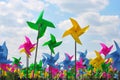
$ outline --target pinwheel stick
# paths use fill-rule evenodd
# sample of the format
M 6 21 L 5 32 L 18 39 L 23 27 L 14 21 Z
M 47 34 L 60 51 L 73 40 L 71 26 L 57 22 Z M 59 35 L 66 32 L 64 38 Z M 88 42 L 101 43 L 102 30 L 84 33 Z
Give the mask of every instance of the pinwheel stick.
M 2 69 L 0 69 L 1 72 L 0 73 L 1 80 L 3 80 L 2 71 Z M 1 63 L 0 66 L 1 68 Z
M 27 71 L 26 76 L 27 80 L 28 80 L 28 72 L 29 60 L 28 56 L 26 56 L 26 66 L 27 70 L 25 71 Z
M 0 69 L 0 77 L 2 77 L 2 69 Z M 1 63 L 0 66 L 1 68 Z
M 52 78 L 52 69 L 50 65 L 49 67 L 49 74 L 51 80 Z M 51 53 L 51 59 L 52 57 L 52 51 Z
M 118 77 L 120 80 L 120 71 L 118 71 Z
M 77 53 L 76 55 L 77 45 L 75 41 L 75 80 L 76 80 L 76 72 L 77 74 L 76 67 L 76 61 Z
M 36 66 L 37 55 L 38 49 L 39 37 L 40 32 L 40 28 L 42 24 L 39 24 L 38 27 L 38 31 L 37 40 L 35 53 L 34 66 L 33 77 L 34 79 L 34 75 Z

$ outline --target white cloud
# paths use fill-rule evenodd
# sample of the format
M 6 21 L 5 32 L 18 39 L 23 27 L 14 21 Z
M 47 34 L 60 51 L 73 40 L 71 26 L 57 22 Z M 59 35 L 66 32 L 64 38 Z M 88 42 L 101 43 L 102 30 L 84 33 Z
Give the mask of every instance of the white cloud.
M 79 17 L 73 18 L 77 20 L 81 27 L 83 27 L 87 25 L 90 25 L 90 27 L 88 31 L 90 33 L 86 33 L 88 34 L 106 36 L 111 34 L 113 37 L 113 35 L 116 36 L 114 35 L 119 36 L 116 34 L 120 34 L 118 33 L 119 31 L 120 22 L 119 24 L 120 20 L 120 17 L 116 15 L 116 16 L 107 15 L 109 16 L 100 15 L 99 13 L 91 12 L 87 12 L 89 13 L 84 13 L 84 14 L 77 16 Z M 60 29 L 65 30 L 71 27 L 72 25 L 70 21 L 71 20 L 66 20 L 61 22 L 58 24 L 58 25 Z
M 115 41 L 120 42 L 119 35 L 120 33 L 119 32 L 120 22 L 119 24 L 120 20 L 120 17 L 116 15 L 115 16 L 109 15 L 100 15 L 99 13 L 91 12 L 87 12 L 89 13 L 85 13 L 74 18 L 80 25 L 81 27 L 85 27 L 86 25 L 90 25 L 90 28 L 89 29 L 84 36 L 83 38 L 82 35 L 79 39 L 83 42 L 81 43 L 84 43 L 84 47 L 85 46 L 83 50 L 86 49 L 88 49 L 91 53 L 94 50 L 100 50 L 100 46 L 99 43 L 103 42 L 107 45 L 112 45 L 113 43 L 114 45 L 113 40 L 117 40 Z M 66 20 L 61 22 L 58 24 L 59 30 L 60 28 L 62 32 L 63 30 L 63 32 L 71 27 L 72 27 L 72 25 L 70 21 L 71 20 Z M 65 41 L 63 42 L 72 41 L 70 42 L 74 41 L 70 39 L 72 38 L 68 38 L 63 40 Z M 89 56 L 94 56 L 94 55 L 89 53 L 88 57 Z
M 21 28 L 24 24 L 25 26 L 25 22 L 28 20 L 32 19 L 34 14 L 33 12 L 32 14 L 32 10 L 34 12 L 40 12 L 44 7 L 45 6 L 44 3 L 38 0 L 7 0 L 9 1 L 4 2 L 6 1 L 0 1 L 0 13 L 1 11 L 0 16 L 0 24 L 3 24 L 6 28 L 6 26 L 11 27 L 21 26 Z M 41 6 L 38 6 L 39 5 Z
M 38 14 L 45 6 L 45 5 L 42 1 L 36 0 L 8 0 L 6 1 L 0 1 L 0 41 L 1 45 L 4 41 L 6 41 L 8 49 L 9 49 L 9 53 L 8 58 L 12 59 L 13 56 L 18 57 L 22 56 L 22 60 L 23 64 L 25 64 L 25 60 L 26 60 L 25 54 L 20 54 L 18 49 L 19 45 L 23 43 L 25 39 L 24 40 L 24 36 L 28 36 L 32 39 L 34 39 L 31 41 L 36 42 L 36 39 L 37 31 L 35 31 L 31 29 L 27 26 L 26 21 L 29 20 L 33 21 L 33 18 L 35 18 L 36 11 Z M 46 38 L 42 38 L 42 43 L 45 39 Z M 44 49 L 43 49 L 39 52 L 42 53 Z M 34 57 L 31 58 L 34 59 Z M 32 60 L 31 63 L 33 62 Z M 41 42 L 40 43 L 41 45 Z
M 78 0 L 68 0 L 70 1 L 66 0 L 45 0 L 47 1 L 58 6 L 62 11 L 66 12 L 77 13 L 77 14 L 80 13 L 86 12 L 91 11 L 89 12 L 95 11 L 99 11 L 105 8 L 108 4 L 108 0 L 80 0 L 82 1 Z
M 0 43 L 4 42 L 2 41 L 7 41 L 7 43 L 9 50 L 9 54 L 10 52 L 9 58 L 13 57 L 11 56 L 15 56 L 17 57 L 22 56 L 22 61 L 25 65 L 25 60 L 26 58 L 24 54 L 20 54 L 18 48 L 21 43 L 23 43 L 25 34 L 26 35 L 28 36 L 33 40 L 31 41 L 36 42 L 36 36 L 37 32 L 33 30 L 30 29 L 26 24 L 26 22 L 27 20 L 34 21 L 34 20 L 37 15 L 36 14 L 35 16 L 36 12 L 40 12 L 45 6 L 49 7 L 48 4 L 43 4 L 45 3 L 39 0 L 7 0 L 7 2 L 3 1 L 0 1 Z M 74 13 L 78 16 L 75 18 L 79 23 L 81 27 L 83 27 L 89 24 L 90 26 L 90 28 L 87 33 L 88 35 L 93 37 L 94 35 L 94 38 L 98 36 L 105 39 L 110 43 L 109 39 L 112 40 L 114 39 L 118 41 L 118 43 L 120 42 L 119 37 L 120 33 L 119 31 L 120 21 L 120 17 L 116 15 L 117 16 L 107 15 L 100 15 L 98 12 L 105 8 L 108 4 L 109 3 L 108 0 L 102 0 L 104 1 L 98 0 L 85 0 L 81 1 L 77 0 L 45 0 L 53 4 L 56 4 L 62 11 Z M 70 42 L 73 41 L 72 38 L 68 39 L 70 37 L 66 38 L 65 37 L 63 44 L 60 48 L 55 48 L 57 49 L 55 50 L 63 53 L 60 53 L 60 57 L 66 52 L 70 53 L 71 55 L 74 54 L 74 50 L 73 45 L 75 44 Z M 38 60 L 41 59 L 41 53 L 46 52 L 50 53 L 49 52 L 49 48 L 47 47 L 42 47 L 43 42 L 47 41 L 49 36 L 48 35 L 46 36 L 45 34 L 44 38 L 40 39 L 39 45 L 38 58 L 37 58 Z M 64 31 L 72 26 L 70 20 L 66 20 L 58 24 L 58 25 L 61 30 L 59 31 Z M 32 63 L 34 58 L 34 51 L 30 61 Z M 87 55 L 93 57 L 94 51 L 93 54 L 89 53 L 88 54 L 90 55 Z M 81 50 L 82 47 L 86 48 L 86 46 L 82 46 L 79 50 Z M 89 45 L 86 43 L 87 46 L 91 47 L 91 45 Z M 99 41 L 96 39 L 93 42 Z M 80 41 L 85 41 L 83 40 L 82 40 L 82 36 Z M 100 39 L 99 42 L 101 41 Z M 69 43 L 69 47 L 68 45 Z

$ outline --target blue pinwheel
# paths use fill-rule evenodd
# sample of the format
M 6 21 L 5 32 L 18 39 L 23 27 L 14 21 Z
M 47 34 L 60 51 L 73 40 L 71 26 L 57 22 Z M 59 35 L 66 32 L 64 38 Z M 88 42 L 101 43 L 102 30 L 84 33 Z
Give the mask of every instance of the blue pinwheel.
M 42 58 L 43 64 L 43 68 L 44 68 L 48 65 L 52 67 L 56 68 L 55 62 L 59 59 L 59 53 L 57 53 L 54 57 L 50 55 L 47 53 L 43 53 L 43 60 Z
M 89 60 L 90 59 L 86 58 L 87 54 L 87 50 L 84 51 L 86 52 L 82 52 L 78 51 L 79 57 L 79 61 L 82 57 L 83 63 L 83 65 L 87 66 L 88 68 L 89 64 Z
M 62 65 L 63 69 L 68 70 L 70 69 L 68 68 L 71 68 L 75 65 L 75 61 L 70 60 L 72 59 L 72 57 L 71 59 L 69 55 L 65 53 L 65 60 L 60 63 Z
M 113 60 L 113 65 L 112 63 L 113 68 L 116 68 L 119 72 L 120 70 L 120 48 L 117 43 L 118 42 L 114 41 L 116 47 L 116 51 L 115 51 L 112 53 L 107 55 L 106 58 L 112 58 Z
M 84 52 L 82 52 L 78 51 L 79 57 L 79 61 L 81 57 L 84 61 L 86 59 L 87 51 L 87 50 Z
M 0 45 L 0 64 L 8 64 L 12 62 L 13 61 L 7 60 L 8 53 L 8 50 L 6 46 L 6 42 L 5 41 L 1 47 Z

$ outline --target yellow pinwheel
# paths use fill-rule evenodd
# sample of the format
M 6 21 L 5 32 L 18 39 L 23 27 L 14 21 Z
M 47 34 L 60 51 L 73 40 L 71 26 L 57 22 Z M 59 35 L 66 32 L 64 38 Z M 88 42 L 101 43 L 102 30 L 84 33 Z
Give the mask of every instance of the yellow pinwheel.
M 95 69 L 99 69 L 97 68 L 101 69 L 101 65 L 104 61 L 104 60 L 100 54 L 99 52 L 95 51 L 97 57 L 94 59 L 90 61 L 90 66 L 91 64 L 94 68 Z
M 70 18 L 71 21 L 73 26 L 69 29 L 65 31 L 62 37 L 67 37 L 65 36 L 71 35 L 75 41 L 76 42 L 80 44 L 82 44 L 79 38 L 79 36 L 80 36 L 88 30 L 89 26 L 89 25 L 83 28 L 81 28 L 77 22 L 77 21 L 72 18 Z

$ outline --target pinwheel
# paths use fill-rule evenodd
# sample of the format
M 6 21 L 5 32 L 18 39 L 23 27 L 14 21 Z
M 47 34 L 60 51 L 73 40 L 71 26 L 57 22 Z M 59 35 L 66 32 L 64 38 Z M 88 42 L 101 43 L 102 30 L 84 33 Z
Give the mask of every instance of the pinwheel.
M 100 77 L 102 73 L 100 69 L 97 69 L 94 75 L 96 78 L 100 78 Z
M 44 36 L 47 26 L 53 28 L 55 28 L 54 24 L 51 22 L 47 20 L 43 19 L 43 16 L 44 12 L 43 10 L 40 14 L 40 15 L 35 23 L 27 21 L 28 26 L 33 29 L 36 30 L 38 30 L 39 34 L 38 33 L 38 38 L 42 38 L 40 37 Z
M 0 68 L 5 71 L 8 71 L 8 69 L 10 66 L 9 62 L 10 63 L 13 61 L 7 60 L 8 52 L 8 50 L 6 46 L 6 42 L 4 42 L 3 45 L 0 45 Z
M 30 40 L 27 36 L 25 36 L 26 42 L 21 45 L 20 45 L 19 49 L 23 49 L 19 52 L 25 52 L 27 56 L 26 61 L 26 65 L 27 69 L 28 69 L 29 61 L 29 59 L 28 59 L 31 55 L 31 53 L 34 49 L 36 44 L 32 44 Z M 27 77 L 28 79 L 28 76 Z M 27 70 L 27 71 L 28 71 L 28 70 Z
M 43 66 L 42 61 L 41 59 L 37 65 L 36 63 L 36 67 L 35 72 L 39 71 L 43 71 L 43 69 L 42 64 Z M 29 71 L 31 72 L 34 68 L 35 64 L 31 63 L 33 64 L 30 64 Z
M 18 74 L 21 80 L 24 76 L 24 73 L 20 70 L 18 70 Z
M 46 70 L 48 73 L 50 69 L 51 73 L 51 74 L 53 78 L 58 74 L 60 70 L 57 68 L 56 68 L 49 66 Z
M 20 63 L 21 63 L 20 59 L 21 61 L 21 57 L 17 58 L 13 57 L 14 61 L 11 63 L 14 65 L 16 65 L 21 68 L 22 67 Z
M 8 52 L 8 50 L 6 44 L 6 42 L 4 42 L 3 45 L 0 45 L 0 67 L 1 71 L 0 69 L 1 73 L 0 75 L 2 80 L 4 75 L 5 77 L 6 75 L 6 71 L 8 71 L 8 69 L 10 66 L 9 62 L 10 63 L 13 61 L 7 60 Z
M 55 63 L 59 58 L 59 53 L 57 53 L 53 58 L 53 56 L 46 53 L 44 53 L 44 55 L 46 58 L 44 63 L 43 64 L 43 68 L 45 68 L 48 64 L 50 68 L 51 67 L 57 68 L 55 64 Z M 52 80 L 52 76 L 50 72 L 52 71 L 50 69 L 49 72 L 49 76 Z
M 21 45 L 20 45 L 19 49 L 21 49 L 20 53 L 21 52 L 25 52 L 28 58 L 29 57 L 31 56 L 31 53 L 34 49 L 36 44 L 32 44 L 30 40 L 27 36 L 25 36 L 26 42 Z
M 71 35 L 75 41 L 75 63 L 76 63 L 76 57 L 77 55 L 76 55 L 76 50 L 78 50 L 76 49 L 76 42 L 80 44 L 82 44 L 81 41 L 79 40 L 79 36 L 80 36 L 88 30 L 89 26 L 86 26 L 87 27 L 81 28 L 77 22 L 77 21 L 72 18 L 70 18 L 71 21 L 73 26 L 69 29 L 67 31 L 65 31 L 62 37 L 65 37 L 69 35 Z M 76 64 L 75 64 L 75 68 L 76 68 Z M 75 72 L 75 76 L 76 76 L 76 72 Z M 76 77 L 75 77 L 75 80 L 76 80 Z M 76 70 L 75 70 L 76 71 Z
M 43 15 L 44 11 L 43 10 L 40 14 L 40 15 L 35 23 L 27 21 L 28 26 L 33 29 L 38 31 L 37 40 L 36 49 L 35 54 L 34 65 L 35 63 L 34 70 L 35 70 L 36 65 L 37 55 L 38 48 L 39 38 L 43 37 L 47 28 L 47 26 L 52 27 L 50 28 L 55 28 L 54 24 L 50 21 L 43 19 Z M 34 76 L 34 71 L 33 73 Z
M 14 61 L 13 59 L 12 65 L 10 69 L 10 72 L 16 73 L 15 72 L 19 74 L 19 71 L 18 73 L 19 69 L 23 68 L 22 67 L 20 63 L 22 62 L 20 62 L 21 58 L 22 57 L 18 58 L 13 57 Z M 16 75 L 14 75 L 15 80 L 16 79 Z
M 86 67 L 83 65 L 83 60 L 81 58 L 80 60 L 76 62 L 76 69 L 78 72 L 78 69 L 82 69 Z
M 103 74 L 102 72 L 102 75 L 105 79 L 106 77 L 106 80 L 110 78 L 108 77 L 110 77 L 108 73 L 111 63 L 109 62 L 110 63 L 105 63 L 105 62 L 101 64 Z
M 0 68 L 4 71 L 8 71 L 11 66 L 10 64 L 0 64 Z
M 86 73 L 84 71 L 80 69 L 79 71 L 79 75 L 82 75 Z
M 79 69 L 84 69 L 85 67 L 83 64 L 83 62 L 82 57 L 80 60 L 76 62 L 76 71 L 77 73 Z M 82 76 L 83 76 L 83 75 L 82 74 Z M 83 80 L 83 77 L 82 78 Z
M 36 65 L 35 71 L 33 71 L 35 65 L 35 64 L 31 63 L 33 64 L 30 64 L 29 71 L 28 70 L 30 78 L 33 78 L 33 72 L 35 73 L 34 77 L 39 76 L 39 77 L 44 74 L 41 73 L 43 73 L 42 60 L 40 60 L 38 64 L 37 62 Z M 23 72 L 26 74 L 26 71 Z
M 116 51 L 112 52 L 112 53 L 107 55 L 106 58 L 106 59 L 111 58 L 113 59 L 113 63 L 112 64 L 113 68 L 116 68 L 119 72 L 120 70 L 120 47 L 118 45 L 116 41 L 114 41 L 116 47 Z
M 2 57 L 7 58 L 8 54 L 8 50 L 6 46 L 6 42 L 5 41 L 1 47 L 0 45 L 0 52 L 2 55 Z
M 104 60 L 100 54 L 99 52 L 95 51 L 97 57 L 90 61 L 90 65 L 92 65 L 96 70 L 97 68 L 100 69 L 101 68 L 101 64 L 105 61 Z
M 6 46 L 6 42 L 5 41 L 1 47 L 0 45 L 0 64 L 8 64 L 12 62 L 13 61 L 7 60 L 8 53 L 8 50 Z
M 110 62 L 108 63 L 102 63 L 101 66 L 103 71 L 107 73 L 108 73 L 111 63 Z
M 77 73 L 77 77 L 81 76 L 81 79 L 79 80 L 84 80 L 84 74 L 86 74 L 86 72 L 84 70 L 80 69 L 78 75 Z
M 55 36 L 51 34 L 50 33 L 51 40 L 48 41 L 43 44 L 43 46 L 44 46 L 48 45 L 51 51 L 51 53 L 55 53 L 54 50 L 55 47 L 59 46 L 62 42 L 63 41 L 57 42 Z
M 71 60 L 73 57 L 73 55 L 71 56 L 67 53 L 64 54 Z
M 74 75 L 75 76 L 72 71 L 67 71 L 68 80 L 73 80 Z
M 107 47 L 104 43 L 100 43 L 101 47 L 102 45 L 102 50 L 101 48 L 100 53 L 105 55 L 106 56 L 111 50 L 113 46 L 113 45 L 109 47 Z
M 74 61 L 71 61 L 72 57 L 71 59 L 69 55 L 65 53 L 65 60 L 60 63 L 61 64 L 63 65 L 63 69 L 68 70 L 70 69 L 68 68 L 72 68 L 74 65 Z
M 21 69 L 22 67 L 21 63 L 20 65 L 21 61 L 20 63 L 21 57 L 18 59 L 14 57 L 12 58 L 14 59 L 10 68 L 10 72 L 13 72 L 11 73 L 17 72 L 18 74 L 18 69 Z
M 86 59 L 87 51 L 87 49 L 84 53 L 79 51 L 78 50 L 79 56 L 79 60 L 82 58 L 84 61 Z
M 91 64 L 90 64 L 87 69 L 89 72 L 91 70 L 92 72 L 94 68 Z
M 55 62 L 59 59 L 59 53 L 57 53 L 54 57 L 46 53 L 43 53 L 43 54 L 45 58 L 45 62 L 43 64 L 43 68 L 47 66 L 48 65 L 52 67 L 56 68 Z
M 81 28 L 77 22 L 78 21 L 76 21 L 72 18 L 70 18 L 71 21 L 73 25 L 71 28 L 64 32 L 63 36 L 61 37 L 67 37 L 65 36 L 71 35 L 75 41 L 76 42 L 80 44 L 82 44 L 80 40 L 79 41 L 79 36 L 80 36 L 88 30 L 89 26 L 87 26 L 83 28 Z
M 87 68 L 89 65 L 89 60 L 90 59 L 86 58 L 87 53 L 87 49 L 84 53 L 79 51 L 78 50 L 79 56 L 79 60 L 82 59 L 83 61 L 83 66 L 84 64 Z
M 105 72 L 103 72 L 102 75 L 103 78 L 108 78 L 105 80 L 109 80 L 111 77 L 111 75 Z
M 60 72 L 59 79 L 63 79 L 65 75 L 64 76 L 64 71 L 62 69 Z
M 119 80 L 118 74 L 115 73 L 114 76 L 115 79 L 118 80 Z

